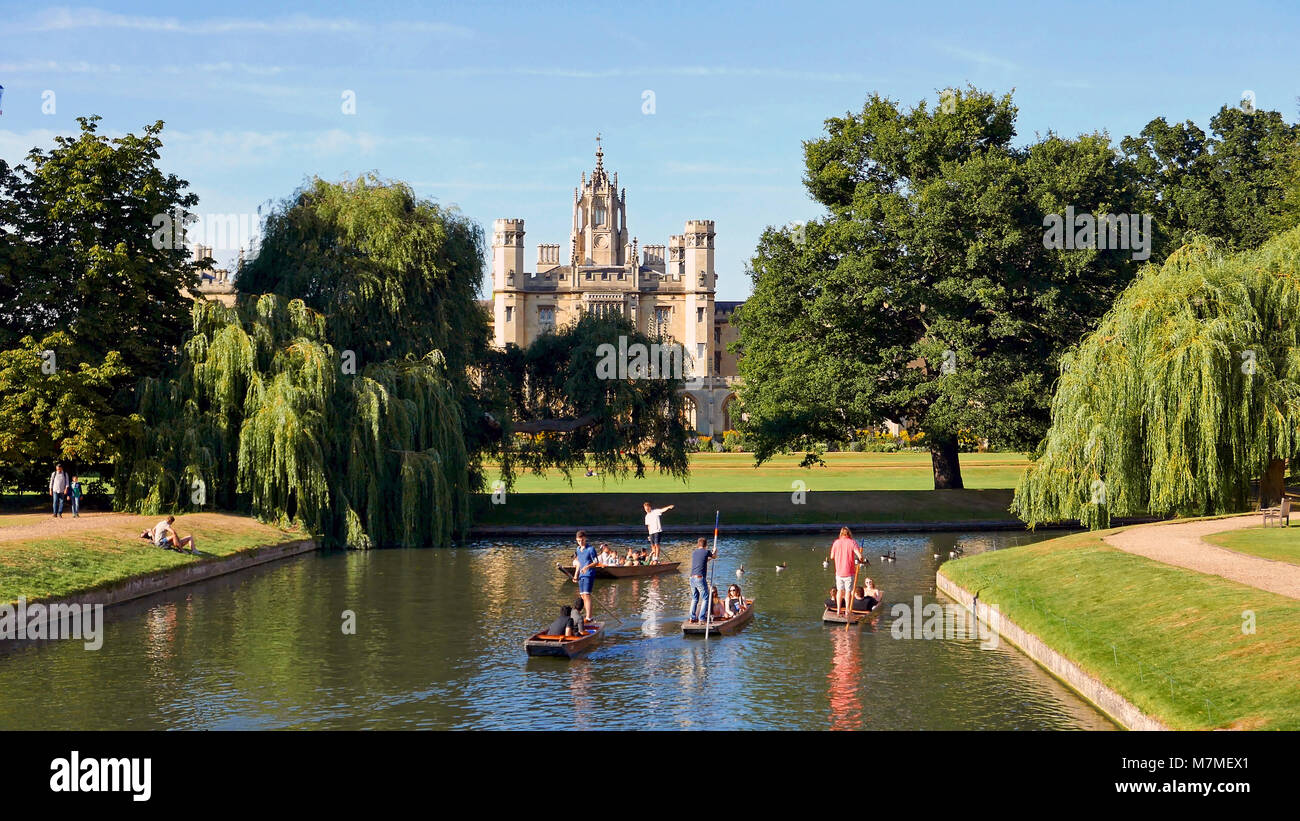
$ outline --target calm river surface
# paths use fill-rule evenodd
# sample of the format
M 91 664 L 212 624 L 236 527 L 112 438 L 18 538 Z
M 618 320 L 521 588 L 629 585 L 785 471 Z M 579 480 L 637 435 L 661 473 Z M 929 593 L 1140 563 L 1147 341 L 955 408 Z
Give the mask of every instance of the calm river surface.
M 689 597 L 686 573 L 639 580 L 596 581 L 596 599 L 617 611 L 624 623 L 607 617 L 607 637 L 590 655 L 573 661 L 526 658 L 521 641 L 547 623 L 576 590 L 553 569 L 572 550 L 553 541 L 455 548 L 314 554 L 159 595 L 109 611 L 102 650 L 87 652 L 79 642 L 55 642 L 0 654 L 0 729 L 449 729 L 1115 729 L 1109 721 L 1013 648 L 982 649 L 978 640 L 893 640 L 889 607 L 917 595 L 934 602 L 934 570 L 957 542 L 971 554 L 1044 538 L 1049 534 L 914 534 L 866 536 L 869 572 L 887 596 L 876 623 L 847 628 L 821 625 L 821 602 L 834 579 L 822 564 L 832 533 L 823 538 L 796 536 L 722 539 L 717 576 L 719 587 L 736 580 L 736 567 L 748 569 L 740 583 L 757 601 L 757 618 L 737 635 L 706 640 L 682 637 L 679 628 Z M 356 635 L 341 633 L 345 610 L 356 613 Z M 688 558 L 686 545 L 668 543 L 671 558 Z M 896 548 L 897 562 L 882 564 L 877 557 Z

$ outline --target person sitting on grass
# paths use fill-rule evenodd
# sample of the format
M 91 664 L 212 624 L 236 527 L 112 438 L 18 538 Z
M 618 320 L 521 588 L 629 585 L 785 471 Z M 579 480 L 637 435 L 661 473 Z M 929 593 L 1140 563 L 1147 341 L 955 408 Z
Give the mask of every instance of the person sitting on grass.
M 174 549 L 180 552 L 184 552 L 182 548 L 188 546 L 191 554 L 198 555 L 193 535 L 181 539 L 173 527 L 175 516 L 169 516 L 164 520 L 159 522 L 153 529 L 153 541 L 156 546 L 168 549 Z
M 552 622 L 545 631 L 545 635 L 550 636 L 575 636 L 574 625 L 571 614 L 573 609 L 568 605 L 560 605 L 560 611 L 561 615 Z
M 735 584 L 731 584 L 728 589 L 728 592 L 725 604 L 725 617 L 731 617 L 737 615 L 744 609 L 745 605 L 739 586 Z

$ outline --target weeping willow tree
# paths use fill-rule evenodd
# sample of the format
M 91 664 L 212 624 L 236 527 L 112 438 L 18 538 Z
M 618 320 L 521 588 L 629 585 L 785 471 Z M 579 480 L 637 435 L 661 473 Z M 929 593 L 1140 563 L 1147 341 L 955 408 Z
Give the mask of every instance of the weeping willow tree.
M 554 467 L 568 480 L 574 467 L 591 466 L 606 478 L 643 477 L 649 465 L 661 472 L 684 480 L 690 467 L 686 441 L 692 434 L 681 389 L 692 365 L 683 346 L 666 338 L 651 338 L 623 316 L 600 317 L 585 313 L 575 321 L 551 333 L 542 334 L 526 348 L 511 346 L 495 354 L 484 381 L 504 386 L 509 394 L 503 401 L 513 410 L 508 424 L 502 426 L 499 448 L 503 475 L 509 487 L 519 467 L 539 475 Z
M 148 511 L 209 507 L 248 509 L 264 520 L 299 523 L 328 543 L 352 546 L 444 544 L 468 526 L 468 493 L 481 487 L 482 413 L 468 371 L 486 355 L 487 319 L 475 300 L 483 255 L 481 231 L 472 223 L 414 195 L 406 185 L 365 178 L 341 185 L 315 180 L 268 218 L 259 256 L 239 274 L 240 293 L 235 307 L 196 301 L 178 375 L 171 379 L 145 379 L 139 408 L 144 420 L 117 472 L 118 501 L 123 508 Z
M 1228 256 L 1206 240 L 1197 240 L 1173 253 L 1161 267 L 1148 267 L 1118 300 L 1097 329 L 1064 357 L 1052 408 L 1052 422 L 1036 464 L 1021 476 L 1011 510 L 1029 524 L 1076 519 L 1093 528 L 1107 527 L 1111 516 L 1154 514 L 1198 515 L 1243 510 L 1251 504 L 1251 483 L 1258 478 L 1261 504 L 1274 504 L 1282 494 L 1286 462 L 1300 446 L 1300 234 L 1300 227 L 1275 237 L 1256 250 Z

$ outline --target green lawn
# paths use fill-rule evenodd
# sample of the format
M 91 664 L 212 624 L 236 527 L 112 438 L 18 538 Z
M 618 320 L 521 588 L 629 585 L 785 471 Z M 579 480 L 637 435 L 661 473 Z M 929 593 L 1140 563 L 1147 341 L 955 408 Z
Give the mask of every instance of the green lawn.
M 1209 535 L 1203 538 L 1210 543 L 1228 549 L 1262 558 L 1294 564 L 1300 564 L 1300 527 L 1293 526 L 1284 528 L 1272 527 L 1267 528 L 1261 527 L 1230 531 Z
M 137 536 L 143 529 L 153 526 L 161 517 L 120 514 L 102 515 L 88 521 L 64 519 L 51 522 L 49 516 L 40 515 L 41 534 L 15 539 L 5 535 L 25 526 L 30 529 L 30 518 L 21 514 L 0 516 L 0 602 L 15 602 L 21 595 L 31 599 L 67 596 L 100 588 L 129 578 L 199 561 L 207 561 L 256 547 L 304 538 L 300 535 L 264 525 L 248 517 L 214 513 L 179 515 L 176 525 L 182 535 L 194 534 L 201 554 L 196 557 L 158 548 Z M 81 525 L 60 535 L 60 525 L 70 521 Z
M 515 493 L 580 493 L 627 492 L 648 494 L 730 492 L 793 492 L 795 481 L 802 481 L 808 491 L 930 490 L 934 487 L 930 454 L 906 452 L 902 453 L 829 453 L 824 456 L 826 467 L 800 468 L 801 454 L 780 455 L 756 468 L 751 453 L 692 453 L 689 477 L 685 483 L 651 471 L 641 479 L 630 478 L 623 480 L 587 477 L 581 469 L 573 474 L 571 484 L 557 470 L 541 477 L 522 473 L 517 479 Z M 970 489 L 1011 489 L 1030 462 L 1023 453 L 965 453 L 960 455 L 964 485 Z M 489 484 L 498 476 L 488 466 Z
M 970 591 L 978 591 L 981 602 L 996 604 L 1005 616 L 1037 636 L 1146 712 L 1176 729 L 1300 729 L 1300 703 L 1293 684 L 1300 676 L 1300 602 L 1216 577 L 1168 566 L 1111 548 L 1095 533 L 1085 533 L 957 560 L 943 565 L 943 574 Z M 1243 634 L 1243 614 L 1249 611 L 1255 615 L 1256 633 Z

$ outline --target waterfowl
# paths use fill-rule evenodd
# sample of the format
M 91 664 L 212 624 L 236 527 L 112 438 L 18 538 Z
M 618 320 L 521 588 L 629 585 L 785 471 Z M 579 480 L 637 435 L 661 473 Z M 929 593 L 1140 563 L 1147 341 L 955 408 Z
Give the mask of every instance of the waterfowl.
M 779 572 L 783 570 L 788 566 L 786 562 L 782 562 L 776 566 L 776 571 Z

